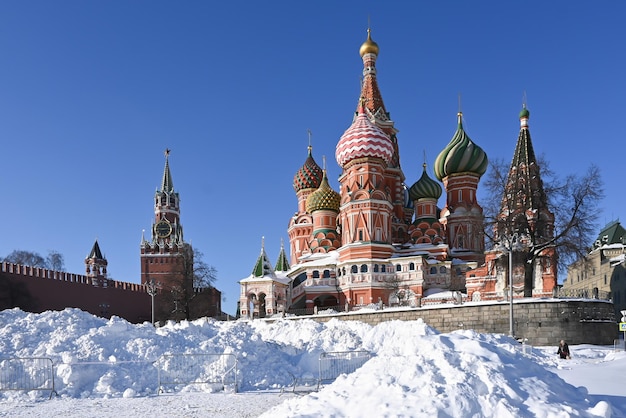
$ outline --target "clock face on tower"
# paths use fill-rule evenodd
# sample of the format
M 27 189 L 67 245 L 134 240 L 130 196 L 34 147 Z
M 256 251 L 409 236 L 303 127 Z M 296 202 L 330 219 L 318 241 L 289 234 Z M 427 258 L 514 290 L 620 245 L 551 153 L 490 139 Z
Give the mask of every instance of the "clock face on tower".
M 155 231 L 157 236 L 161 238 L 165 238 L 169 236 L 170 235 L 172 231 L 172 227 L 170 223 L 166 221 L 159 221 L 155 226 Z

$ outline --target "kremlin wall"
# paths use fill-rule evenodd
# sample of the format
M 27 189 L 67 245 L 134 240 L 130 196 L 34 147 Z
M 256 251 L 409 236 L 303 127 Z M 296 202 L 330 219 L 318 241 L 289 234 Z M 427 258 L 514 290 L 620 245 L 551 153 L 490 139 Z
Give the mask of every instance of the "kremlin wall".
M 221 306 L 221 292 L 213 287 L 193 287 L 193 248 L 183 240 L 183 230 L 180 218 L 179 196 L 174 187 L 169 165 L 169 150 L 165 151 L 165 165 L 161 186 L 155 193 L 155 216 L 150 237 L 142 237 L 139 256 L 141 261 L 141 284 L 112 280 L 107 277 L 108 262 L 104 257 L 97 240 L 85 260 L 85 275 L 56 271 L 4 262 L 0 264 L 0 310 L 17 307 L 28 312 L 42 312 L 48 310 L 62 310 L 66 308 L 78 308 L 98 316 L 109 318 L 114 315 L 135 323 L 152 320 L 153 309 L 152 298 L 148 291 L 152 284 L 156 290 L 154 297 L 155 321 L 190 319 L 202 317 L 224 318 Z

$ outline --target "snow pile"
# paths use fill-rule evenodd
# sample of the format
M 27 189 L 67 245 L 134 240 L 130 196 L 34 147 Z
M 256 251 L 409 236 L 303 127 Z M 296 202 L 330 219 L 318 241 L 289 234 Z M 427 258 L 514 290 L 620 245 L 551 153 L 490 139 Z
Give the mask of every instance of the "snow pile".
M 563 362 L 556 359 L 554 347 L 533 350 L 532 355 L 522 354 L 519 343 L 508 337 L 465 330 L 442 335 L 420 321 L 394 321 L 372 326 L 360 322 L 332 320 L 324 324 L 308 320 L 249 321 L 219 322 L 204 319 L 191 322 L 172 323 L 155 330 L 150 324 L 134 325 L 119 318 L 102 319 L 75 309 L 33 314 L 14 309 L 0 312 L 0 357 L 50 357 L 55 363 L 57 398 L 48 401 L 43 393 L 0 392 L 0 405 L 9 403 L 14 416 L 19 416 L 20 406 L 28 403 L 43 404 L 47 413 L 63 406 L 84 415 L 78 401 L 105 403 L 112 411 L 110 416 L 137 409 L 136 403 L 141 401 L 143 416 L 159 415 L 157 392 L 157 359 L 164 354 L 232 354 L 237 357 L 239 394 L 203 393 L 212 389 L 201 385 L 178 386 L 183 395 L 170 395 L 169 409 L 176 396 L 183 397 L 181 408 L 189 408 L 192 391 L 202 396 L 198 411 L 219 411 L 207 403 L 209 398 L 220 399 L 220 403 L 242 404 L 240 410 L 227 413 L 220 409 L 219 416 L 241 416 L 241 410 L 251 411 L 244 416 L 353 416 L 386 416 L 427 417 L 435 416 L 560 417 L 622 416 L 626 408 L 626 393 L 591 393 L 586 387 L 570 385 L 559 376 L 571 372 L 571 380 L 577 380 L 576 368 L 585 369 L 588 377 L 601 363 L 621 376 L 626 370 L 626 355 L 591 346 L 579 346 L 574 349 L 574 360 Z M 374 356 L 354 373 L 339 376 L 335 381 L 306 396 L 279 396 L 280 390 L 293 384 L 295 378 L 312 379 L 318 376 L 319 358 L 321 352 L 367 350 Z M 252 393 L 272 393 L 273 399 L 246 397 Z M 23 413 L 37 416 L 30 407 Z

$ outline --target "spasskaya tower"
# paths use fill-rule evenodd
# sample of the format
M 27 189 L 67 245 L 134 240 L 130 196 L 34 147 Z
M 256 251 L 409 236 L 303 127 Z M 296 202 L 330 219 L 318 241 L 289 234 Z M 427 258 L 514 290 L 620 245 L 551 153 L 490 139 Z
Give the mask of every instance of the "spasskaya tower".
M 160 190 L 155 191 L 154 204 L 154 218 L 149 239 L 146 239 L 144 231 L 141 243 L 141 283 L 144 284 L 152 281 L 163 284 L 174 281 L 179 280 L 183 274 L 186 255 L 190 246 L 183 241 L 183 229 L 180 223 L 180 201 L 179 194 L 175 191 L 169 165 L 170 149 L 165 150 L 165 165 Z

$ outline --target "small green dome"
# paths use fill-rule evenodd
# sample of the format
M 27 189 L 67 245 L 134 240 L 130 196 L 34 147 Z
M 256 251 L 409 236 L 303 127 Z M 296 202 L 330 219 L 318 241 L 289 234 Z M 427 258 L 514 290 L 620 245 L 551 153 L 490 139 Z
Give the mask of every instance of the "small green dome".
M 421 177 L 418 181 L 413 184 L 409 190 L 409 194 L 412 200 L 415 201 L 423 198 L 427 198 L 438 199 L 442 194 L 442 188 L 440 184 L 429 177 L 426 170 L 426 164 L 424 164 L 424 168 L 423 173 Z
M 529 113 L 530 113 L 526 107 L 524 105 L 524 108 L 520 111 L 519 116 L 519 118 L 529 118 Z
M 331 188 L 327 179 L 326 172 L 324 171 L 323 177 L 319 188 L 308 196 L 306 203 L 306 208 L 308 213 L 312 213 L 319 210 L 331 210 L 338 213 L 341 199 L 340 195 Z
M 488 159 L 486 154 L 483 149 L 474 143 L 465 132 L 462 125 L 462 113 L 458 112 L 458 128 L 450 142 L 442 152 L 438 156 L 435 162 L 434 169 L 435 175 L 440 181 L 444 178 L 452 174 L 468 172 L 481 176 L 486 172 L 488 165 Z

